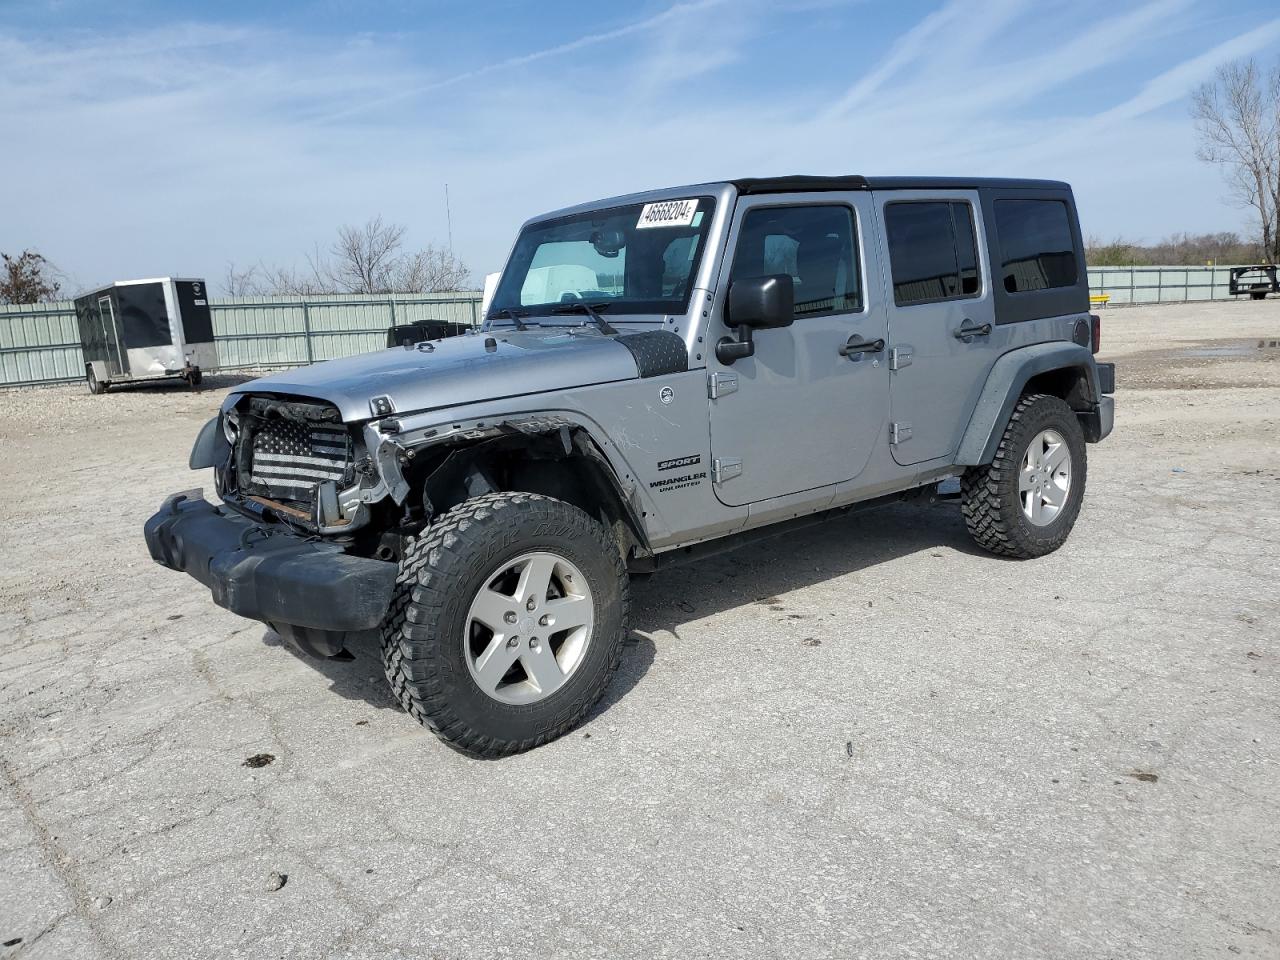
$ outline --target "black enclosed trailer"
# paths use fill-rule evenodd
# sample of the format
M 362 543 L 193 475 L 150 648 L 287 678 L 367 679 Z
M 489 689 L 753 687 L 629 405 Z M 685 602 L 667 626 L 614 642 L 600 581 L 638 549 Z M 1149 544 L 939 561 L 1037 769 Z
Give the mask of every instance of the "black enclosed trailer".
M 88 385 L 92 393 L 102 393 L 113 383 L 180 377 L 193 386 L 200 383 L 203 371 L 216 368 L 217 362 L 206 284 L 202 279 L 157 278 L 117 282 L 77 297 L 75 306 Z

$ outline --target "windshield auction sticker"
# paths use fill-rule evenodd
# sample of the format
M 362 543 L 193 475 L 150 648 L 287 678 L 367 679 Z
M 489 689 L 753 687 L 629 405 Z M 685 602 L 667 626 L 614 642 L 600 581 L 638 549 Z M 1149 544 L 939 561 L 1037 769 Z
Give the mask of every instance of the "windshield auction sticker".
M 636 228 L 685 227 L 692 225 L 698 204 L 698 199 L 681 199 L 644 204 Z

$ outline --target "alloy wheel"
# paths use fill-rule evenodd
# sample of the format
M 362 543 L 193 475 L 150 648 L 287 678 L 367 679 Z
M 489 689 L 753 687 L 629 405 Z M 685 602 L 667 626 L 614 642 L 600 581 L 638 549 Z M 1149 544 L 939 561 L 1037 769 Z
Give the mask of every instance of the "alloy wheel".
M 593 598 L 586 578 L 571 561 L 553 552 L 533 552 L 508 561 L 485 578 L 468 611 L 463 641 L 465 657 L 473 679 L 486 695 L 501 702 L 518 705 L 539 702 L 559 690 L 583 661 L 592 633 L 594 622 Z
M 1032 440 L 1022 460 L 1019 476 L 1019 496 L 1024 514 L 1031 523 L 1040 526 L 1047 526 L 1055 520 L 1067 502 L 1071 487 L 1072 468 L 1070 452 L 1064 437 L 1054 429 L 1046 429 L 1037 434 Z

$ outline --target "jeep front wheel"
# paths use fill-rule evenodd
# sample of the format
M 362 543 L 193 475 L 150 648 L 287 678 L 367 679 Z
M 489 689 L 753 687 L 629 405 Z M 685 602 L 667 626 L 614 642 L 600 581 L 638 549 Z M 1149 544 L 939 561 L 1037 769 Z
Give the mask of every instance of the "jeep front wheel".
M 629 601 L 628 580 L 619 551 L 604 527 L 578 508 L 544 496 L 522 493 L 496 493 L 469 500 L 449 511 L 406 545 L 391 606 L 382 629 L 383 660 L 389 682 L 404 708 L 448 744 L 468 754 L 493 757 L 523 751 L 560 736 L 577 724 L 602 694 L 620 659 Z
M 968 469 L 962 481 L 962 510 L 969 533 L 978 544 L 995 554 L 1019 558 L 1044 556 L 1062 546 L 1076 521 L 1083 498 L 1087 468 L 1084 436 L 1076 415 L 1062 399 L 1048 395 L 1024 395 L 1016 405 L 991 464 Z

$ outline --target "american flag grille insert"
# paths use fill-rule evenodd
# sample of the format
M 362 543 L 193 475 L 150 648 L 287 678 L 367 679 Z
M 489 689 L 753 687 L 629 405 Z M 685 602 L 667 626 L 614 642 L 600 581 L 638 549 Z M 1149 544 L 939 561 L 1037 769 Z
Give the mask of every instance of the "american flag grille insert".
M 252 461 L 250 479 L 253 483 L 264 485 L 272 496 L 295 500 L 310 500 L 315 484 L 323 480 L 341 480 L 351 459 L 348 433 L 343 426 L 324 426 L 267 416 L 252 437 Z

